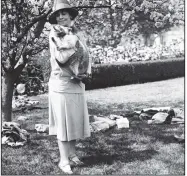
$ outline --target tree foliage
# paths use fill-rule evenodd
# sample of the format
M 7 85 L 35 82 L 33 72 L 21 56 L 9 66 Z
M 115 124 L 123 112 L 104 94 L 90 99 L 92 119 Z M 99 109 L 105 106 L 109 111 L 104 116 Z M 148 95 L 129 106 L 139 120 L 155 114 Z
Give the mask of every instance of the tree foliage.
M 2 65 L 1 63 L 2 69 L 2 116 L 3 120 L 10 121 L 12 120 L 11 114 L 12 108 L 12 100 L 14 85 L 15 82 L 21 73 L 26 64 L 32 56 L 38 53 L 48 46 L 47 37 L 43 29 L 45 24 L 47 20 L 47 16 L 51 11 L 50 1 L 42 0 L 2 0 L 1 6 L 2 24 L 1 28 L 2 34 Z
M 43 50 L 44 48 L 48 47 L 45 36 L 45 33 L 42 33 L 47 17 L 51 10 L 50 1 L 40 0 L 41 1 L 35 0 L 27 0 L 29 1 L 23 0 L 3 0 L 1 4 L 2 14 L 2 61 L 3 73 L 15 71 L 21 66 L 23 68 L 29 58 Z
M 184 0 L 107 0 L 91 1 L 85 0 L 87 1 L 79 1 L 78 6 L 91 6 L 95 8 L 87 8 L 80 9 L 81 14 L 78 20 L 80 28 L 86 31 L 89 37 L 89 43 L 92 45 L 96 44 L 102 45 L 117 46 L 121 39 L 122 33 L 129 30 L 129 34 L 135 33 L 138 34 L 144 34 L 146 35 L 154 33 L 158 33 L 164 30 L 169 30 L 172 26 L 184 24 Z M 96 8 L 97 7 L 102 7 L 100 8 Z
M 121 40 L 122 33 L 128 30 L 131 33 L 141 33 L 145 34 L 156 33 L 169 28 L 174 25 L 184 24 L 184 0 L 95 0 L 80 0 L 78 1 L 70 0 L 70 2 L 79 9 L 80 15 L 77 20 L 77 25 L 87 33 L 89 38 L 88 42 L 92 45 L 96 44 L 116 46 Z M 51 10 L 53 0 L 9 0 L 3 0 L 1 10 L 2 8 L 2 63 L 3 71 L 10 71 L 14 69 L 19 65 L 27 62 L 28 58 L 38 53 L 48 47 L 48 40 L 46 34 L 43 29 L 46 22 L 46 18 Z

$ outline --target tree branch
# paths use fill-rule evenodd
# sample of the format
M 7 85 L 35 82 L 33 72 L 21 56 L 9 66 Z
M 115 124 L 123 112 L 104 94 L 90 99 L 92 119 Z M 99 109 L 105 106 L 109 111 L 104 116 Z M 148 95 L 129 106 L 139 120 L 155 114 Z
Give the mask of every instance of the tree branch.
M 8 72 L 8 69 L 5 67 L 4 62 L 1 62 L 1 66 L 2 66 L 4 72 Z
M 19 35 L 17 39 L 17 42 L 18 44 L 27 33 L 33 25 L 39 21 L 44 19 L 48 17 L 46 16 L 50 15 L 48 14 L 51 13 L 52 9 L 48 10 L 47 12 L 40 16 L 34 18 L 25 28 L 24 30 L 23 28 L 23 32 Z
M 34 31 L 34 34 L 35 38 L 39 38 L 39 37 L 43 30 L 45 24 L 47 20 L 46 19 L 45 17 L 44 19 L 40 20 L 37 25 Z
M 161 6 L 165 3 L 170 2 L 169 0 L 166 0 L 164 1 L 160 4 L 158 5 Z
M 119 32 L 121 33 L 125 32 L 127 30 L 128 24 L 129 23 L 132 16 L 132 15 L 131 13 L 128 19 L 127 19 L 124 26 L 126 26 Z
M 26 63 L 25 63 L 18 65 L 13 71 L 15 76 L 19 76 L 22 71 L 24 68 Z
M 92 5 L 94 6 L 79 6 L 75 7 L 78 9 L 89 8 L 111 8 L 113 6 L 111 5 L 104 5 L 96 6 Z M 121 9 L 123 7 L 115 7 Z
M 20 58 L 21 58 L 24 51 L 28 43 L 27 41 L 28 37 L 27 39 L 28 35 L 27 37 L 26 35 L 25 44 L 23 44 L 23 48 L 22 48 L 17 60 L 16 62 L 15 60 L 15 64 L 14 68 L 16 68 L 18 64 L 19 60 L 20 62 Z

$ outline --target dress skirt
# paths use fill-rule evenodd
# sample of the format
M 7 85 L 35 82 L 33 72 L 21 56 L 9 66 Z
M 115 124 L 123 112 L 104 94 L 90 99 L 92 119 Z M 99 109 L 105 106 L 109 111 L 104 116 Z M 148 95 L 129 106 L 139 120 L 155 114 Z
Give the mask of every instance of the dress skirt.
M 57 139 L 61 141 L 69 141 L 83 138 L 91 136 L 90 135 L 90 131 L 89 120 L 87 104 L 86 102 L 84 93 L 67 93 L 61 92 L 49 91 L 49 135 L 57 135 Z

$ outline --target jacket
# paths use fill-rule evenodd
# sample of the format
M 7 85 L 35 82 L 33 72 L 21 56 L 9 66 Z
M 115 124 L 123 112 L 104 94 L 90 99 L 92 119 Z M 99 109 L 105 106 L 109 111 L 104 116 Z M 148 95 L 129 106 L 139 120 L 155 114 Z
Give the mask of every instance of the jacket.
M 49 90 L 55 91 L 57 92 L 76 93 L 83 93 L 85 90 L 85 85 L 80 81 L 75 80 L 77 79 L 73 79 L 74 74 L 73 73 L 70 67 L 64 63 L 63 59 L 65 54 L 64 51 L 58 51 L 58 50 L 56 46 L 52 40 L 53 35 L 54 37 L 54 32 L 52 28 L 51 31 L 49 35 L 49 43 L 51 58 L 50 56 L 51 69 L 51 73 L 49 81 Z M 74 27 L 72 31 L 74 33 L 73 34 L 77 35 L 80 40 L 84 45 L 84 50 L 85 56 L 87 55 L 88 57 L 88 52 L 82 33 L 80 32 Z M 87 59 L 87 63 L 88 62 L 86 71 L 87 73 L 91 73 L 91 63 L 89 59 L 85 57 L 84 59 Z M 60 63 L 64 66 L 62 66 L 58 63 Z M 73 51 L 68 51 L 71 52 Z

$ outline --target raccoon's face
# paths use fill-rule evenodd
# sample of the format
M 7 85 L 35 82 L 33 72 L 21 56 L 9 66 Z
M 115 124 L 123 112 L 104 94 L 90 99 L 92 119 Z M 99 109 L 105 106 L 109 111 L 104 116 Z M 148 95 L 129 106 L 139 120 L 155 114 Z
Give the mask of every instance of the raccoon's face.
M 64 27 L 59 25 L 55 25 L 54 27 L 53 25 L 54 30 L 58 37 L 63 37 L 68 34 L 69 31 L 67 27 Z

